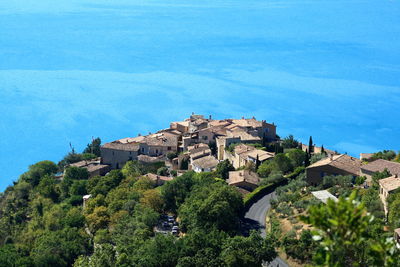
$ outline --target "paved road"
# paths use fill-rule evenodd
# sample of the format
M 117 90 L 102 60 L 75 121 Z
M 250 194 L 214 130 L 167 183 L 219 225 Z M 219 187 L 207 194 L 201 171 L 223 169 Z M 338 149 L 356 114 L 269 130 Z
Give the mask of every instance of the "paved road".
M 245 215 L 246 231 L 253 229 L 257 229 L 260 230 L 262 237 L 266 236 L 265 226 L 266 214 L 270 207 L 270 200 L 275 197 L 275 192 L 272 192 L 264 197 L 254 204 L 253 204 Z M 282 259 L 278 257 L 272 262 L 264 266 L 275 267 L 290 267 Z

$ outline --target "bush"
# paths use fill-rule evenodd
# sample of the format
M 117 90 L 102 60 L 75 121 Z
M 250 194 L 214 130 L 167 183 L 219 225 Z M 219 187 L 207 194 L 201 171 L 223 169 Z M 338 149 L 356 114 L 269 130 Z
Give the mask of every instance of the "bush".
M 283 172 L 278 171 L 274 171 L 266 178 L 261 180 L 261 185 L 266 185 L 271 184 L 278 183 L 285 179 L 282 173 Z
M 366 181 L 366 177 L 364 176 L 358 176 L 357 178 L 356 176 L 355 184 L 357 185 L 361 185 Z
M 176 152 L 168 152 L 166 155 L 166 157 L 170 160 L 172 160 L 178 156 L 178 153 Z

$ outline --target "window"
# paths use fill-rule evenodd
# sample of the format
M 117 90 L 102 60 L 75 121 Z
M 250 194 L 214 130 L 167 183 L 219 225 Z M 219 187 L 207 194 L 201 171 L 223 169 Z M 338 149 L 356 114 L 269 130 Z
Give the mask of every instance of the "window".
M 203 141 L 204 140 L 208 140 L 208 136 L 202 136 Z
M 129 160 L 130 161 L 134 160 L 133 159 L 130 155 Z
M 130 150 L 129 154 L 132 155 L 132 152 Z
M 169 151 L 172 149 L 170 146 L 166 149 Z
M 320 176 L 321 178 L 325 176 L 325 173 L 324 172 L 320 172 Z
M 156 149 L 156 154 L 158 154 L 158 149 Z
M 144 148 L 142 146 L 141 150 L 143 154 L 144 152 Z
M 112 153 L 113 157 L 114 155 L 114 150 Z

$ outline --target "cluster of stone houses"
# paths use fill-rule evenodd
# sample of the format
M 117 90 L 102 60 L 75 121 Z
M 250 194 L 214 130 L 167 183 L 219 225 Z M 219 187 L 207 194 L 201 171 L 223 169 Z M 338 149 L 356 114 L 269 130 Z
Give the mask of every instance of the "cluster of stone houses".
M 258 156 L 260 162 L 274 156 L 271 154 L 248 146 L 249 152 L 240 156 L 235 152 L 233 156 L 226 153 L 226 148 L 233 144 L 247 144 L 276 141 L 276 126 L 265 121 L 259 121 L 254 118 L 246 119 L 235 119 L 213 120 L 211 116 L 208 119 L 201 115 L 196 115 L 192 114 L 188 119 L 178 122 L 172 122 L 169 128 L 146 136 L 129 137 L 104 144 L 101 148 L 102 164 L 109 165 L 113 169 L 121 168 L 127 161 L 134 160 L 140 160 L 144 157 L 149 161 L 157 159 L 165 158 L 168 153 L 172 152 L 185 154 L 173 160 L 173 167 L 179 170 L 181 160 L 186 159 L 190 161 L 189 168 L 197 172 L 210 171 L 214 170 L 217 165 L 221 160 L 228 159 L 232 160 L 234 166 L 241 166 L 249 161 L 255 162 Z M 212 153 L 209 145 L 216 147 L 216 158 Z

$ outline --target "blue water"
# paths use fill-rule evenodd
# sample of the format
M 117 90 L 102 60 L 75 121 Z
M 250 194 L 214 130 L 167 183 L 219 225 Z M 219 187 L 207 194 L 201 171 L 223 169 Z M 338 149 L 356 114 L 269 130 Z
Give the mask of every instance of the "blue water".
M 192 112 L 210 114 L 217 118 L 251 116 L 277 123 L 280 136 L 291 134 L 306 142 L 311 134 L 317 144 L 354 155 L 389 148 L 400 149 L 399 126 L 400 82 L 400 1 L 300 0 L 271 1 L 263 0 L 162 0 L 59 0 L 0 1 L 0 190 L 4 189 L 33 163 L 46 159 L 57 161 L 69 150 L 69 142 L 80 152 L 93 136 L 100 136 L 104 141 L 151 132 L 167 127 L 170 121 L 183 119 Z

